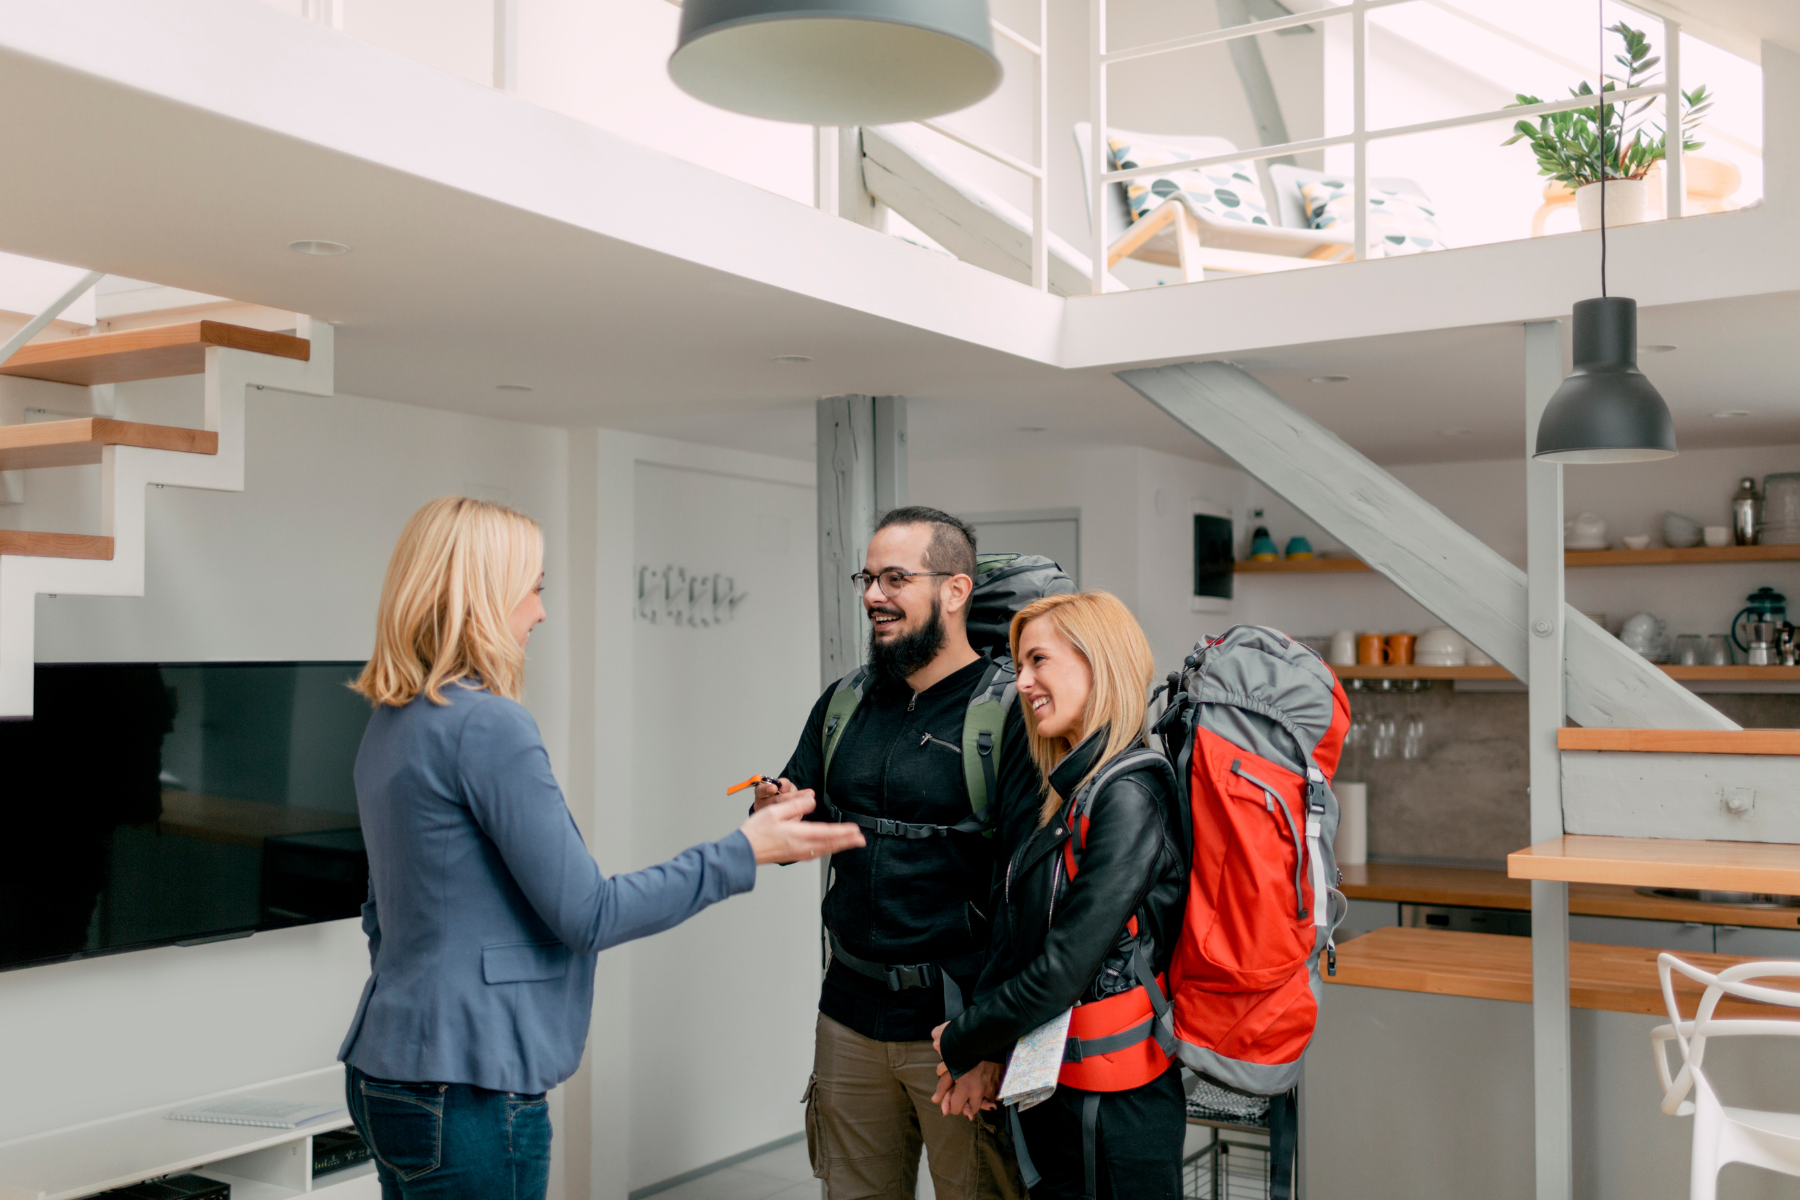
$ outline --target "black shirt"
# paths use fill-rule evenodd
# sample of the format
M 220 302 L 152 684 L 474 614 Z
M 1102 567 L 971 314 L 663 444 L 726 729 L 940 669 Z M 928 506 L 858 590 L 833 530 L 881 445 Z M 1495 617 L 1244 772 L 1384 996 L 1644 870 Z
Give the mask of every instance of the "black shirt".
M 1015 701 L 1002 728 L 995 794 L 989 800 L 994 835 L 962 834 L 912 840 L 866 833 L 867 846 L 832 857 L 831 884 L 822 907 L 825 922 L 850 954 L 876 964 L 901 965 L 939 963 L 986 950 L 997 868 L 1033 827 L 1042 796 L 1040 776 L 1031 758 L 1019 706 Z M 782 773 L 799 788 L 820 791 L 840 809 L 908 823 L 953 825 L 970 815 L 971 805 L 960 750 L 967 706 L 989 663 L 983 657 L 915 695 L 904 680 L 872 680 L 837 743 L 827 788 L 819 788 L 823 727 L 832 687 L 815 704 L 794 754 Z M 863 1035 L 881 1041 L 922 1040 L 945 1019 L 941 987 L 896 990 L 835 962 L 823 982 L 820 1012 Z M 965 997 L 972 997 L 976 973 L 958 979 Z

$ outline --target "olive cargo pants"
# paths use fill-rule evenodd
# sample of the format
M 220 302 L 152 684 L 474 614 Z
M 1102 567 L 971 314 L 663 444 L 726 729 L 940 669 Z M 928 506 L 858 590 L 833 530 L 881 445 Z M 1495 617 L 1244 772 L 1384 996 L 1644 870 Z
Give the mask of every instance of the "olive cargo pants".
M 938 1200 L 1025 1200 L 1026 1194 L 1011 1156 L 1002 1149 L 996 1131 L 987 1121 L 944 1116 L 931 1099 L 937 1084 L 938 1056 L 930 1041 L 882 1042 L 864 1036 L 821 1014 L 817 1019 L 814 1070 L 805 1098 L 808 1147 L 815 1176 L 826 1181 L 828 1200 L 913 1200 L 923 1147 Z

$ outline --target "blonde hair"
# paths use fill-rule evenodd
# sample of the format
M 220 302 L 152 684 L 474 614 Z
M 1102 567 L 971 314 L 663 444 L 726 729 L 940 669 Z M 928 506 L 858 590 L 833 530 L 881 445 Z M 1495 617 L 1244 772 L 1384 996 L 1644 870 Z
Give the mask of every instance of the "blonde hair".
M 1010 650 L 1018 664 L 1021 632 L 1033 619 L 1044 618 L 1085 657 L 1094 676 L 1080 726 L 1086 736 L 1105 726 L 1109 731 L 1104 749 L 1075 789 L 1087 783 L 1105 763 L 1143 738 L 1148 713 L 1148 692 L 1154 673 L 1154 659 L 1142 629 L 1126 605 L 1108 592 L 1082 592 L 1046 597 L 1029 604 L 1014 616 L 1010 629 Z M 1065 738 L 1040 737 L 1029 705 L 1023 709 L 1031 755 L 1041 771 L 1047 795 L 1039 816 L 1040 827 L 1048 823 L 1065 801 L 1048 782 L 1051 773 L 1073 748 Z
M 511 613 L 537 585 L 542 573 L 543 541 L 540 527 L 529 517 L 495 503 L 449 495 L 427 503 L 407 521 L 390 560 L 380 598 L 374 652 L 352 689 L 376 703 L 400 707 L 422 693 L 434 704 L 447 704 L 441 689 L 449 682 L 464 681 L 517 701 L 522 694 L 525 654 L 508 627 Z

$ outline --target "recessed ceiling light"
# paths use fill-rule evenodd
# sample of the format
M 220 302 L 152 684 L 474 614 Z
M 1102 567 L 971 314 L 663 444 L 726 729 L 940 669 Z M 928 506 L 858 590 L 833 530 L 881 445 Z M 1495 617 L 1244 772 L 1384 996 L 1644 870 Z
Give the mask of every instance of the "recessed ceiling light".
M 793 354 L 775 355 L 770 360 L 771 362 L 785 364 L 793 364 L 806 363 L 814 361 L 811 356 Z
M 342 243 L 326 240 L 302 239 L 288 243 L 288 249 L 303 254 L 315 256 L 340 256 L 350 252 L 350 247 Z
M 1047 427 L 1035 426 L 1021 426 L 1017 428 L 1019 432 L 1036 433 L 1047 432 Z
M 1323 375 L 1310 378 L 1309 382 L 1317 384 L 1348 382 L 1350 377 L 1343 375 Z
M 495 385 L 497 390 L 506 392 L 527 393 L 534 391 L 534 387 L 530 385 L 518 383 L 503 383 Z
M 1639 353 L 1657 354 L 1675 351 L 1678 347 L 1673 344 L 1648 344 L 1638 346 Z
M 1461 427 L 1440 430 L 1440 436 L 1451 437 L 1456 437 L 1473 435 L 1475 431 L 1471 428 Z
M 1711 415 L 1715 418 L 1724 419 L 1746 418 L 1753 415 L 1751 410 L 1737 409 L 1716 412 Z

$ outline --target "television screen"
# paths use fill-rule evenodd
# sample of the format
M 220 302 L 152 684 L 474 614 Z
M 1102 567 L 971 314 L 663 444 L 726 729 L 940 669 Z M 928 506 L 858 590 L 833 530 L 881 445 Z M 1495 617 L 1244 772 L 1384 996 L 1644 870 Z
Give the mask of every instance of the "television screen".
M 371 707 L 345 686 L 362 668 L 355 662 L 38 665 L 34 719 L 0 723 L 0 775 L 7 832 L 0 840 L 0 970 L 151 946 L 245 936 L 260 930 L 356 916 L 366 895 L 366 866 L 351 771 Z

